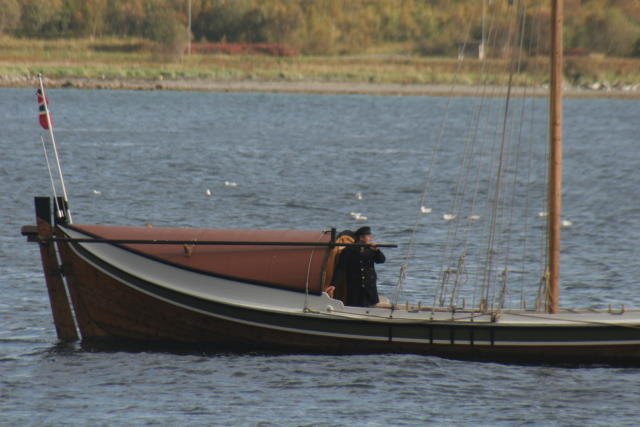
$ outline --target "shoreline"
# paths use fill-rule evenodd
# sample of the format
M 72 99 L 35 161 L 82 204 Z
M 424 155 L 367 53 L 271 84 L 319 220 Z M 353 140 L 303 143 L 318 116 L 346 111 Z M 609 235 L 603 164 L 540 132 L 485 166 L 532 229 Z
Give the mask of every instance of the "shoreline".
M 74 78 L 44 78 L 49 88 L 99 89 L 114 90 L 163 90 L 186 91 L 233 92 L 305 93 L 310 94 L 363 94 L 387 96 L 478 96 L 501 97 L 506 95 L 508 89 L 503 86 L 489 86 L 430 84 L 409 84 L 354 82 L 292 81 L 242 80 L 181 79 L 177 80 L 112 79 Z M 640 89 L 600 88 L 596 89 L 568 87 L 564 92 L 566 98 L 607 98 L 640 99 Z M 0 88 L 16 88 L 35 87 L 38 83 L 36 77 L 16 77 L 0 76 Z M 515 96 L 546 96 L 549 88 L 542 86 L 536 87 L 517 87 L 511 92 Z

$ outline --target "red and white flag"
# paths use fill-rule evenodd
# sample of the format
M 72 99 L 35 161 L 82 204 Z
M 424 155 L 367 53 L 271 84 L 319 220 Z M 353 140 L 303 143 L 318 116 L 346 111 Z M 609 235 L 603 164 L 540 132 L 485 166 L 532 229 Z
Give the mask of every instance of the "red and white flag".
M 48 97 L 43 96 L 41 89 L 37 89 L 37 99 L 39 110 L 39 122 L 41 126 L 45 129 L 49 129 L 49 123 L 53 127 L 53 122 L 51 114 L 48 110 L 48 103 L 49 105 Z M 49 113 L 47 119 L 47 112 Z

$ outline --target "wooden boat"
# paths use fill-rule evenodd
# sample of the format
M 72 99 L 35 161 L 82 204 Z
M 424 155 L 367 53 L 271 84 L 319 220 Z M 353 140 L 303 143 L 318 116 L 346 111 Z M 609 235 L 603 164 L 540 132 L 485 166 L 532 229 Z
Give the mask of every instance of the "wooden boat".
M 561 48 L 562 1 L 554 0 L 551 101 L 551 164 L 549 198 L 549 294 L 546 311 L 493 309 L 486 306 L 476 308 L 434 307 L 394 303 L 372 307 L 352 307 L 326 293 L 339 247 L 335 230 L 251 230 L 97 226 L 73 224 L 64 198 L 36 197 L 35 202 L 37 226 L 24 226 L 22 233 L 39 246 L 55 324 L 59 340 L 89 343 L 135 343 L 142 346 L 182 346 L 219 351 L 268 351 L 342 354 L 361 353 L 414 353 L 459 359 L 527 363 L 640 365 L 640 310 L 561 310 L 558 305 L 562 120 L 561 87 Z

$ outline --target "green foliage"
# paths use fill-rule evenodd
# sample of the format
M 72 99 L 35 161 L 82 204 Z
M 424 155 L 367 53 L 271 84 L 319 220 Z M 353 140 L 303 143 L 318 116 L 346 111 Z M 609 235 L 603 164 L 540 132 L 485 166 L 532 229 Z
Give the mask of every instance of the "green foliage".
M 203 3 L 202 9 L 193 23 L 193 28 L 194 36 L 198 39 L 206 39 L 212 41 L 219 41 L 228 40 L 233 41 L 241 39 L 242 31 L 241 21 L 244 15 L 247 11 L 245 6 L 246 2 L 239 0 L 236 2 L 232 0 L 211 0 Z
M 214 42 L 259 43 L 281 43 L 309 54 L 343 54 L 364 53 L 378 45 L 392 43 L 409 43 L 417 51 L 427 55 L 442 55 L 455 56 L 462 42 L 479 41 L 482 35 L 482 5 L 486 4 L 486 38 L 503 47 L 508 40 L 498 38 L 509 34 L 509 25 L 506 21 L 518 7 L 525 7 L 527 33 L 524 39 L 529 56 L 547 53 L 549 44 L 548 36 L 549 0 L 296 0 L 0 0 L 0 33 L 31 37 L 85 37 L 124 36 L 145 37 L 166 48 L 179 46 L 186 36 L 188 3 L 191 7 L 193 39 Z M 621 56 L 640 55 L 640 0 L 565 0 L 565 47 L 570 50 Z M 498 48 L 492 54 L 498 56 L 506 54 Z
M 144 35 L 149 39 L 158 43 L 164 53 L 180 54 L 188 39 L 187 30 L 180 22 L 175 14 L 172 10 L 158 6 L 157 1 L 151 0 L 147 0 L 145 7 L 145 19 L 143 27 L 145 31 Z
M 592 46 L 593 50 L 604 53 L 620 56 L 629 56 L 633 51 L 635 42 L 640 41 L 640 27 L 632 22 L 619 10 L 615 9 L 611 9 L 606 11 L 604 16 L 600 18 L 590 17 L 591 26 L 588 27 L 598 29 L 598 33 L 590 33 L 588 38 L 588 45 Z
M 33 0 L 24 0 L 21 5 L 21 20 L 20 24 L 16 30 L 21 35 L 36 37 L 44 37 L 49 36 L 51 32 L 56 25 L 57 11 L 60 9 L 61 1 Z
M 11 31 L 15 29 L 18 25 L 20 19 L 21 13 L 21 9 L 18 0 L 0 0 L 0 36 L 6 31 Z
M 106 9 L 106 17 L 105 21 L 109 27 L 105 29 L 107 34 L 119 36 L 141 36 L 145 31 L 144 25 L 145 17 L 145 13 L 144 0 L 109 0 Z

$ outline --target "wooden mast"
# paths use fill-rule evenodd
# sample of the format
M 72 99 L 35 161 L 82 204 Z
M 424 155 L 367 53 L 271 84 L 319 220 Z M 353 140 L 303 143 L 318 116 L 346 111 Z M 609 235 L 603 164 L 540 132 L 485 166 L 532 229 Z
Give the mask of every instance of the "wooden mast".
M 550 152 L 548 202 L 549 234 L 549 277 L 548 308 L 549 313 L 557 313 L 559 305 L 560 232 L 561 225 L 562 189 L 562 103 L 563 61 L 563 0 L 551 0 L 551 56 L 550 65 L 551 71 L 550 94 Z

